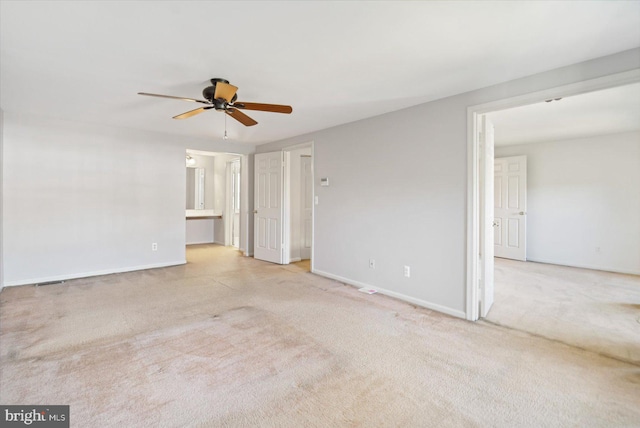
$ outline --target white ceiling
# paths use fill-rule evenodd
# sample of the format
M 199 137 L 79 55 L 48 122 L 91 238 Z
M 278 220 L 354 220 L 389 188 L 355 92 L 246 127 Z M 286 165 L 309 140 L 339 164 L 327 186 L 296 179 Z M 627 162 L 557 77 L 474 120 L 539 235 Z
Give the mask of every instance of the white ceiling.
M 634 84 L 583 94 L 549 102 L 543 102 L 491 113 L 488 115 L 495 127 L 495 145 L 499 146 L 564 140 L 640 130 L 640 84 Z
M 0 6 L 0 106 L 6 111 L 25 112 L 62 118 L 220 140 L 224 129 L 224 114 L 212 110 L 186 120 L 171 120 L 172 116 L 196 107 L 191 103 L 135 95 L 139 91 L 199 98 L 210 77 L 222 77 L 239 87 L 239 100 L 293 105 L 292 115 L 249 112 L 260 124 L 248 129 L 229 118 L 228 129 L 232 141 L 258 144 L 334 126 L 539 72 L 634 48 L 640 46 L 640 1 L 473 2 L 363 1 L 323 2 L 219 2 L 1 1 Z

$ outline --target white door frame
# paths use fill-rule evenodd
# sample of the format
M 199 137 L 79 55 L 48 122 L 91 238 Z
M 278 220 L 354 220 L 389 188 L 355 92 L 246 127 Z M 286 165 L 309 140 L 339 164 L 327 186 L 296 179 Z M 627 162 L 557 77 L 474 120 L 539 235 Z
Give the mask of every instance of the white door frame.
M 291 238 L 290 234 L 291 220 L 291 186 L 290 153 L 295 150 L 310 147 L 311 149 L 311 164 L 312 186 L 312 197 L 314 202 L 312 205 L 312 239 L 310 266 L 313 273 L 314 269 L 315 228 L 315 146 L 313 141 L 294 145 L 283 148 L 285 162 L 284 181 L 284 209 L 283 224 L 284 242 L 283 246 L 285 251 L 283 264 L 290 264 L 290 253 L 291 249 L 290 242 Z
M 254 170 L 253 155 L 240 155 L 240 182 L 241 186 L 240 193 L 240 235 L 239 250 L 247 257 L 253 256 L 253 228 L 254 224 L 253 219 L 253 176 Z
M 493 159 L 485 159 L 480 153 L 479 131 L 477 126 L 478 116 L 491 112 L 541 102 L 547 99 L 570 96 L 640 82 L 640 68 L 629 71 L 575 83 L 468 107 L 467 112 L 467 244 L 466 258 L 467 260 L 466 275 L 466 319 L 474 321 L 479 318 L 480 281 L 484 280 L 479 270 L 479 254 L 482 247 L 479 216 L 484 207 L 481 203 L 485 191 L 484 182 L 481 176 L 481 165 L 486 162 L 493 162 Z
M 477 126 L 482 131 L 479 137 L 480 147 L 480 159 L 490 160 L 479 164 L 479 175 L 484 186 L 480 196 L 479 230 L 480 236 L 480 247 L 478 255 L 478 264 L 480 279 L 479 289 L 480 309 L 480 317 L 486 317 L 494 301 L 494 246 L 492 226 L 494 219 L 494 129 L 491 120 L 485 115 L 480 115 Z
M 233 207 L 233 194 L 235 190 L 233 187 L 233 179 L 232 177 L 233 173 L 232 169 L 234 164 L 237 164 L 241 174 L 241 160 L 240 157 L 230 160 L 226 162 L 226 186 L 225 193 L 226 197 L 225 206 L 225 213 L 224 220 L 225 230 L 224 245 L 227 246 L 233 245 L 233 224 L 235 213 L 235 207 Z M 239 240 L 239 248 L 240 246 L 240 238 Z
M 312 167 L 313 157 L 310 153 L 304 155 L 300 155 L 299 160 L 300 173 L 299 177 L 300 183 L 299 195 L 300 201 L 299 209 L 300 222 L 298 231 L 299 237 L 297 245 L 300 245 L 300 256 L 301 260 L 311 260 L 311 248 L 306 246 L 308 234 L 313 230 L 306 227 L 309 210 L 311 208 L 311 220 L 313 220 L 313 209 L 314 205 L 313 188 L 313 178 Z M 304 206 L 307 202 L 311 205 Z

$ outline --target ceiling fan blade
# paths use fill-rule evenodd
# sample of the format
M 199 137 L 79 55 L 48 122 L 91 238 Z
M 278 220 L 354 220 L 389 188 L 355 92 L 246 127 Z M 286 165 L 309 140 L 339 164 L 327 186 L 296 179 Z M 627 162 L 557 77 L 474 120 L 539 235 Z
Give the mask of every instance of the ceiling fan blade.
M 267 104 L 262 103 L 242 102 L 234 102 L 233 107 L 242 109 L 263 111 L 281 113 L 290 114 L 292 111 L 292 107 L 287 105 Z
M 214 97 L 216 100 L 221 98 L 230 103 L 232 99 L 236 93 L 238 89 L 237 87 L 223 82 L 216 82 L 215 88 L 216 86 Z
M 258 122 L 248 116 L 239 110 L 234 108 L 229 108 L 225 110 L 225 113 L 237 120 L 241 123 L 246 126 L 252 126 L 257 124 Z
M 201 107 L 196 109 L 174 116 L 173 119 L 185 119 L 201 113 L 208 109 L 205 107 Z
M 139 95 L 158 97 L 164 98 L 175 99 L 193 102 L 196 102 L 210 105 L 211 103 L 207 101 L 189 98 L 173 96 L 157 94 L 138 92 Z

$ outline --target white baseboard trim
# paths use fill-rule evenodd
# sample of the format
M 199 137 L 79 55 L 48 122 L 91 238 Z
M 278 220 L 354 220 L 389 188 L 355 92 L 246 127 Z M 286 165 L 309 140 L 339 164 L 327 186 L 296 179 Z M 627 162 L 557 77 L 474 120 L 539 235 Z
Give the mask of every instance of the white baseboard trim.
M 378 293 L 392 297 L 429 309 L 436 311 L 462 319 L 466 319 L 466 315 L 464 312 L 426 301 L 372 285 L 342 277 L 337 275 L 315 269 L 312 269 L 312 273 L 342 282 L 346 284 L 360 288 L 371 288 L 377 290 Z
M 4 286 L 12 286 L 29 285 L 50 282 L 63 281 L 80 278 L 84 278 L 104 275 L 150 269 L 173 266 L 182 265 L 186 264 L 186 260 L 172 262 L 160 263 L 145 265 L 135 266 L 97 271 L 86 272 L 71 274 L 59 275 L 21 280 L 9 281 L 5 282 Z
M 598 266 L 581 264 L 569 263 L 565 263 L 561 261 L 554 261 L 536 258 L 527 258 L 527 261 L 532 262 L 548 264 L 578 268 L 594 270 L 625 274 L 640 275 L 640 270 L 629 270 L 616 268 L 608 266 Z
M 224 242 L 219 242 L 221 241 L 214 240 L 213 243 L 218 245 L 225 246 L 226 246 Z
M 288 261 L 291 263 L 298 262 L 302 260 L 300 257 L 295 257 L 297 258 L 292 258 Z

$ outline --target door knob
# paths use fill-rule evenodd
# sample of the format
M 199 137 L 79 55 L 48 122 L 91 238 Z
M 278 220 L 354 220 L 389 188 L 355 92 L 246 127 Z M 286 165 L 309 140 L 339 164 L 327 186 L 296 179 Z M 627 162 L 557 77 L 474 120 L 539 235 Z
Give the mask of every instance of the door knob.
M 254 210 L 253 213 L 256 214 L 259 212 L 256 210 Z
M 517 214 L 519 215 L 524 215 L 527 213 L 523 211 L 522 211 Z

